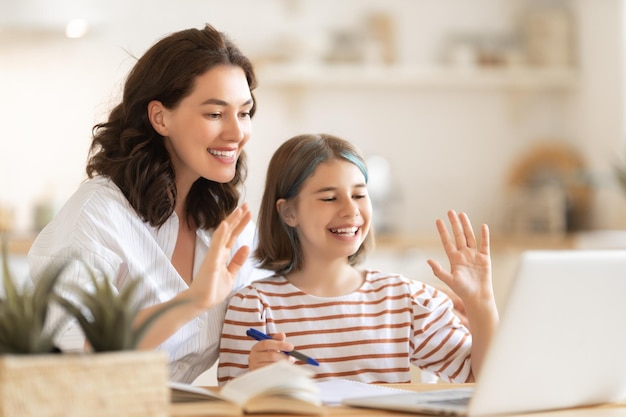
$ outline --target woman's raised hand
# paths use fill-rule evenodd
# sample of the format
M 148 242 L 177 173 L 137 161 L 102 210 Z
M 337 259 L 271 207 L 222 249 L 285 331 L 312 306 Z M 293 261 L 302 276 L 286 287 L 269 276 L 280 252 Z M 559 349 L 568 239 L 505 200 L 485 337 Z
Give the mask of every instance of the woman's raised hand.
M 237 238 L 244 229 L 251 219 L 251 213 L 246 203 L 245 204 L 235 210 L 217 227 L 212 236 L 208 252 L 190 286 L 189 291 L 201 309 L 207 309 L 221 302 L 230 294 L 238 272 L 250 253 L 250 248 L 246 246 L 239 248 L 236 253 L 232 254 L 232 250 Z

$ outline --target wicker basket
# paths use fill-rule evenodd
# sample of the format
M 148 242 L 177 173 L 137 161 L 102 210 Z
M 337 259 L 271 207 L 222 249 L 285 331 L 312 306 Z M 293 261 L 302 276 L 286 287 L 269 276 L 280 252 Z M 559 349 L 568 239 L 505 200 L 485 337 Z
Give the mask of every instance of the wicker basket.
M 125 351 L 121 352 L 84 354 L 16 355 L 0 356 L 0 417 L 115 417 L 132 416 L 143 417 L 168 415 L 169 399 L 167 358 L 163 352 L 153 351 Z

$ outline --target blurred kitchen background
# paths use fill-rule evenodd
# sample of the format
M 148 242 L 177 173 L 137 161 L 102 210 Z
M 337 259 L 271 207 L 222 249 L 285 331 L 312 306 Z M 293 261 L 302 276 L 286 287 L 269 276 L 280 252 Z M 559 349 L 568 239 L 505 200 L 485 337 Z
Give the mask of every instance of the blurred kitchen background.
M 381 268 L 399 270 L 420 279 L 431 275 L 422 259 L 440 256 L 434 221 L 449 209 L 468 212 L 475 226 L 488 222 L 493 235 L 494 268 L 509 276 L 519 250 L 534 248 L 598 246 L 621 246 L 626 225 L 626 194 L 614 174 L 624 159 L 625 113 L 624 65 L 625 13 L 623 0 L 178 0 L 0 0 L 0 229 L 9 230 L 14 242 L 14 251 L 24 253 L 33 234 L 43 227 L 82 181 L 92 125 L 104 120 L 109 109 L 116 104 L 126 73 L 141 54 L 158 39 L 171 32 L 210 23 L 230 35 L 255 62 L 259 81 L 253 137 L 247 146 L 250 169 L 244 196 L 255 212 L 259 202 L 267 163 L 278 144 L 293 135 L 305 132 L 329 132 L 355 142 L 369 158 L 379 248 L 368 261 Z

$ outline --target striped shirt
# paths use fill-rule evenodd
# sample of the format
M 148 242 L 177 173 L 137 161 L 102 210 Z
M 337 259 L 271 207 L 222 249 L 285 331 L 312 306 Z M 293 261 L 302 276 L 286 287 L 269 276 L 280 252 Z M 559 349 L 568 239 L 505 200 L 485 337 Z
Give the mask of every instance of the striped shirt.
M 230 301 L 224 323 L 218 369 L 218 383 L 223 384 L 247 371 L 248 355 L 252 346 L 257 342 L 246 337 L 246 330 L 251 327 L 271 335 L 283 331 L 296 349 L 318 361 L 320 366 L 311 368 L 320 380 L 337 377 L 369 383 L 410 383 L 410 363 L 447 381 L 466 382 L 470 375 L 471 334 L 454 313 L 452 303 L 448 296 L 431 286 L 396 275 L 366 270 L 366 279 L 361 288 L 351 294 L 327 298 L 308 295 L 293 285 L 283 276 L 275 276 L 255 282 L 238 292 Z
M 161 228 L 156 228 L 141 220 L 117 186 L 111 181 L 102 177 L 96 177 L 82 183 L 76 192 L 35 240 L 28 255 L 30 273 L 33 280 L 37 280 L 49 264 L 58 259 L 73 259 L 77 255 L 92 268 L 108 277 L 115 288 L 120 288 L 131 279 L 141 276 L 142 282 L 138 288 L 137 299 L 145 307 L 170 300 L 189 287 L 172 265 L 171 260 L 178 235 L 178 218 L 174 213 Z M 176 381 L 191 382 L 199 375 L 214 364 L 218 356 L 219 340 L 227 301 L 202 314 L 183 327 L 158 348 L 168 352 L 171 365 L 170 378 Z M 202 230 L 198 230 L 195 248 L 194 275 L 208 252 L 209 234 Z M 239 289 L 255 278 L 270 275 L 254 268 L 249 260 L 240 271 L 233 290 Z M 83 271 L 72 268 L 64 273 L 63 280 L 89 287 L 89 276 Z M 234 251 L 243 245 L 254 246 L 254 225 L 249 224 L 236 243 Z M 51 322 L 57 322 L 64 314 L 58 307 L 50 311 Z M 62 337 L 59 343 L 63 348 Z

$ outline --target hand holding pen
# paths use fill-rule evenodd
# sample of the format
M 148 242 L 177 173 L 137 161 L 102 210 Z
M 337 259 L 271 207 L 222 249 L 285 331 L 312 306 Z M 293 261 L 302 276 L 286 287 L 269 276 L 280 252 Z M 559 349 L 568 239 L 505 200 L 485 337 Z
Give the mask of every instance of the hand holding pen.
M 283 350 L 282 353 L 284 354 L 300 360 L 310 365 L 319 366 L 319 363 L 314 359 L 296 350 L 291 350 L 287 351 Z M 259 341 L 266 340 L 273 340 L 272 338 L 264 333 L 259 331 L 255 329 L 248 329 L 246 332 L 247 335 L 252 338 Z M 252 357 L 253 352 L 250 352 L 250 356 Z M 273 362 L 271 361 L 264 361 L 267 362 Z M 276 342 L 280 342 L 278 339 Z M 252 359 L 249 360 L 252 362 Z

